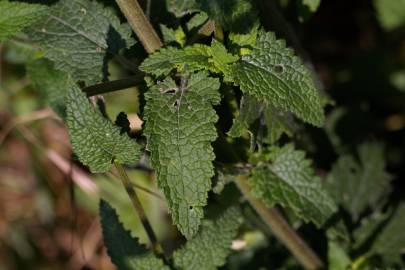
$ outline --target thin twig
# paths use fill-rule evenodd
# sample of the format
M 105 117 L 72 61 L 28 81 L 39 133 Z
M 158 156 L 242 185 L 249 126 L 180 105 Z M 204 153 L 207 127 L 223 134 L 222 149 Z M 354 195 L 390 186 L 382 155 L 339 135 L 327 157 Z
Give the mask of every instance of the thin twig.
M 143 83 L 143 77 L 139 76 L 131 76 L 133 77 L 129 77 L 109 82 L 100 83 L 100 84 L 93 85 L 83 88 L 83 90 L 87 95 L 88 97 L 102 94 L 121 90 L 136 86 L 142 83 Z
M 263 220 L 270 228 L 274 234 L 290 251 L 301 264 L 307 269 L 319 269 L 323 268 L 323 263 L 316 254 L 295 231 L 291 227 L 279 213 L 275 208 L 269 208 L 260 200 L 253 197 L 249 186 L 246 181 L 246 177 L 240 174 L 235 181 L 241 192 L 248 201 Z
M 120 8 L 122 12 L 127 19 L 129 24 L 136 34 L 143 45 L 145 49 L 148 53 L 152 53 L 157 50 L 163 46 L 162 42 L 145 15 L 137 0 L 116 0 L 116 2 Z
M 131 183 L 132 187 L 134 188 L 142 191 L 157 198 L 161 200 L 164 200 L 164 198 L 159 194 L 158 193 L 151 190 L 140 185 L 135 183 Z M 111 172 L 107 173 L 107 174 L 109 177 L 119 179 L 119 176 Z
M 117 162 L 113 162 L 120 176 L 120 178 L 131 201 L 137 213 L 149 239 L 151 243 L 153 250 L 155 254 L 160 256 L 163 252 L 162 248 L 158 241 L 156 236 L 142 206 L 138 196 L 137 195 L 125 170 L 121 164 Z

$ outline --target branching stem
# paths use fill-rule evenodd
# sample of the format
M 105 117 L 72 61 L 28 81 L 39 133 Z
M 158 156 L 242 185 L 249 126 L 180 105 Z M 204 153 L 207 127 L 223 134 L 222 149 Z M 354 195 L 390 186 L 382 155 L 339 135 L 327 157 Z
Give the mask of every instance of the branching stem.
M 323 263 L 316 254 L 293 229 L 280 214 L 275 208 L 269 208 L 260 200 L 253 197 L 249 186 L 246 181 L 246 177 L 243 175 L 239 175 L 235 181 L 240 191 L 274 234 L 290 251 L 301 264 L 307 269 L 315 270 L 323 268 Z
M 163 45 L 160 39 L 145 15 L 137 0 L 116 0 L 116 2 L 120 8 L 122 12 L 127 19 L 131 27 L 134 31 L 143 45 L 145 49 L 148 53 L 152 53 L 162 47 Z
M 128 176 L 125 171 L 125 170 L 121 164 L 117 162 L 113 162 L 119 174 L 120 178 L 129 197 L 137 213 L 149 239 L 152 245 L 153 252 L 157 255 L 161 255 L 163 252 L 162 248 L 158 241 L 156 236 L 142 206 L 140 201 L 132 185 Z

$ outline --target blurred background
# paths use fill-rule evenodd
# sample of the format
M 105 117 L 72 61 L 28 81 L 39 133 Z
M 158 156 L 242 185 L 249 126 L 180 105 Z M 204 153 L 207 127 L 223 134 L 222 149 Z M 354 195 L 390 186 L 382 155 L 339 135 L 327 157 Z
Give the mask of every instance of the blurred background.
M 66 126 L 53 110 L 45 106 L 40 91 L 36 89 L 26 71 L 25 64 L 33 54 L 30 47 L 17 41 L 0 44 L 0 270 L 17 269 L 114 269 L 103 246 L 97 210 L 99 198 L 104 198 L 119 210 L 119 214 L 125 226 L 146 241 L 142 229 L 124 190 L 114 174 L 92 175 L 73 159 Z M 308 151 L 318 167 L 327 172 L 337 157 L 339 148 L 353 148 L 367 140 L 379 140 L 385 145 L 388 172 L 393 176 L 392 191 L 388 199 L 394 204 L 402 200 L 405 193 L 405 27 L 405 14 L 402 21 L 393 21 L 388 10 L 383 12 L 374 4 L 381 1 L 355 0 L 322 1 L 318 10 L 312 16 L 295 0 L 280 0 L 276 3 L 299 40 L 291 40 L 285 36 L 289 44 L 300 49 L 298 53 L 311 61 L 322 82 L 325 91 L 335 102 L 327 108 L 327 124 L 324 130 L 307 127 L 312 140 L 316 146 Z M 166 240 L 168 246 L 179 238 L 168 218 L 165 203 L 156 187 L 153 172 L 133 168 L 128 170 L 129 176 L 138 186 L 138 192 L 159 238 Z M 133 88 L 104 95 L 107 112 L 112 117 L 123 111 L 128 114 L 133 130 L 140 129 L 138 89 Z M 156 24 L 169 19 L 152 15 L 155 10 L 165 14 L 165 4 L 161 1 L 151 1 L 152 21 Z M 110 79 L 121 78 L 128 75 L 114 61 L 109 65 Z M 262 21 L 267 30 L 271 30 L 271 22 L 266 23 L 266 9 L 260 9 Z

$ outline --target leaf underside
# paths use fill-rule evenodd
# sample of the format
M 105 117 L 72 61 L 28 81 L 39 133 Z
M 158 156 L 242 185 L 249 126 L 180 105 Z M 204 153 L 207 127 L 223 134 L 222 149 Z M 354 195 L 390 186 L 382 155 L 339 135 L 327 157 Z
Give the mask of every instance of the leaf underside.
M 146 103 L 144 115 L 145 123 L 144 133 L 148 141 L 147 148 L 151 153 L 152 164 L 157 172 L 158 186 L 164 191 L 174 222 L 185 237 L 190 238 L 197 232 L 200 221 L 203 216 L 203 208 L 207 202 L 207 193 L 211 187 L 211 179 L 214 174 L 212 162 L 215 158 L 211 144 L 218 136 L 214 125 L 218 118 L 212 105 L 218 104 L 220 100 L 218 79 L 210 78 L 203 72 L 189 76 L 186 84 L 177 86 L 173 80 L 169 78 L 151 87 L 145 95 Z
M 384 157 L 384 153 L 383 146 L 377 143 L 369 142 L 361 145 L 358 149 L 359 162 L 352 156 L 347 154 L 340 157 L 337 162 L 333 165 L 331 173 L 327 180 L 327 187 L 335 198 L 335 200 L 340 202 L 347 211 L 351 214 L 354 221 L 358 220 L 362 212 L 368 207 L 375 208 L 380 201 L 389 191 L 391 176 L 385 170 L 386 163 Z
M 140 156 L 140 148 L 138 144 L 125 133 L 121 135 L 121 128 L 114 125 L 97 110 L 91 105 L 86 96 L 76 85 L 68 91 L 66 100 L 67 104 L 67 115 L 66 119 L 69 129 L 69 133 L 73 150 L 83 164 L 88 166 L 93 173 L 100 173 L 108 171 L 111 168 L 113 160 L 123 164 L 130 164 L 136 162 Z

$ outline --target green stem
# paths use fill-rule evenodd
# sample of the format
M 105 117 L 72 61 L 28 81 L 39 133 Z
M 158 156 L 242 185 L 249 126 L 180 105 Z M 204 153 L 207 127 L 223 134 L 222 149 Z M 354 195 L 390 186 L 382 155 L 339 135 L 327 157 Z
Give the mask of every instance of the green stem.
M 122 12 L 127 19 L 129 24 L 136 34 L 143 45 L 145 49 L 148 53 L 152 53 L 162 47 L 163 45 L 160 39 L 145 15 L 137 0 L 116 0 L 116 2 L 120 8 Z
M 117 91 L 125 89 L 136 86 L 142 83 L 143 82 L 143 78 L 139 76 L 132 76 L 134 77 L 129 77 L 109 82 L 106 82 L 98 84 L 93 85 L 83 88 L 83 90 L 87 95 L 88 97 L 96 95 L 104 94 L 105 93 Z
M 129 197 L 137 213 L 149 239 L 152 245 L 152 248 L 155 254 L 158 255 L 162 254 L 163 252 L 162 248 L 158 241 L 156 236 L 142 206 L 140 201 L 132 185 L 128 176 L 125 171 L 125 170 L 121 164 L 117 162 L 113 162 L 119 174 L 120 178 Z
M 241 175 L 236 178 L 235 182 L 241 192 L 262 219 L 270 228 L 274 234 L 289 250 L 304 267 L 306 269 L 319 269 L 323 268 L 323 263 L 316 254 L 303 240 L 285 220 L 275 208 L 268 208 L 262 201 L 252 196 L 250 188 L 246 180 L 246 176 Z

